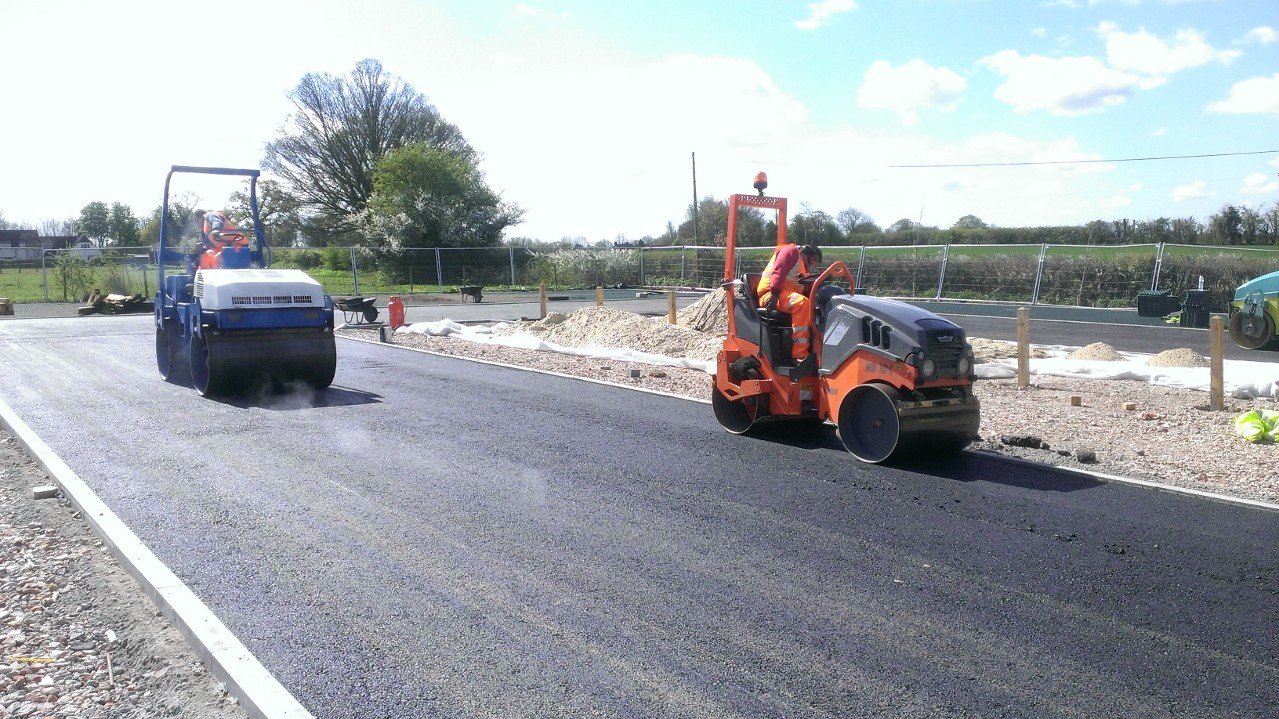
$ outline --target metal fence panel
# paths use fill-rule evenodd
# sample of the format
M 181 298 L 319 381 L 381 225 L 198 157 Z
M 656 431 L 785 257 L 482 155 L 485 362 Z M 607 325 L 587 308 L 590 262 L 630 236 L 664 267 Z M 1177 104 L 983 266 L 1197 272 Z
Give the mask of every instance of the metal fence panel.
M 1155 265 L 1157 245 L 1129 245 L 1125 246 L 1097 245 L 1063 246 L 1048 246 L 1039 287 L 1038 302 L 1042 304 L 1069 305 L 1095 307 L 1125 307 L 1134 305 L 1138 293 L 1149 288 Z

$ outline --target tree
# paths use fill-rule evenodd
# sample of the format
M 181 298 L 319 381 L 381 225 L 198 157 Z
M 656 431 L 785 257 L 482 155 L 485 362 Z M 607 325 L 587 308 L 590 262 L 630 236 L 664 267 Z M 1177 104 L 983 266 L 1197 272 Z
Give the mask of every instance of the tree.
M 267 179 L 257 182 L 257 199 L 261 229 L 268 244 L 273 247 L 293 247 L 298 245 L 303 224 L 300 215 L 300 205 L 297 199 L 275 180 Z M 233 193 L 228 201 L 227 209 L 234 217 L 252 219 L 252 212 L 249 193 L 243 190 Z M 313 246 L 325 246 L 325 241 L 313 243 Z
M 986 229 L 989 225 L 971 213 L 958 219 L 951 228 L 954 229 Z
M 97 244 L 101 245 L 105 239 L 110 236 L 110 211 L 105 202 L 95 201 L 84 206 L 76 223 L 76 231 L 92 240 Z
M 1215 244 L 1223 244 L 1236 245 L 1240 244 L 1243 235 L 1242 226 L 1242 218 L 1238 208 L 1229 204 L 1225 204 L 1219 213 L 1210 216 L 1208 224 L 1210 233 Z
M 880 229 L 869 216 L 857 209 L 851 207 L 840 211 L 836 216 L 836 222 L 845 235 L 851 240 L 851 234 L 878 233 Z
M 393 269 L 410 248 L 433 247 L 493 247 L 501 245 L 503 229 L 520 221 L 522 209 L 505 202 L 487 186 L 480 171 L 470 159 L 423 143 L 392 150 L 378 160 L 374 175 L 374 187 L 366 215 L 369 240 L 376 248 L 375 253 L 387 268 Z
M 1241 241 L 1245 244 L 1251 245 L 1256 244 L 1262 244 L 1266 238 L 1265 218 L 1259 209 L 1244 205 L 1239 207 Z
M 1144 243 L 1154 243 L 1171 242 L 1173 237 L 1172 220 L 1164 217 L 1137 223 L 1137 241 Z
M 38 228 L 40 234 L 44 236 L 67 236 L 76 234 L 76 218 L 72 217 L 60 220 L 48 219 L 41 222 Z M 0 229 L 4 228 L 3 223 L 0 223 Z
M 179 196 L 170 198 L 168 207 L 169 219 L 167 242 L 170 248 L 178 247 L 185 238 L 192 248 L 199 237 L 200 228 L 196 227 L 193 215 L 196 208 L 200 203 L 197 197 L 189 193 L 184 193 Z M 156 206 L 142 224 L 139 240 L 140 245 L 158 246 L 160 233 L 161 206 Z
M 1265 226 L 1266 234 L 1265 243 L 1279 246 L 1279 203 L 1271 203 L 1269 206 L 1263 205 L 1261 210 L 1265 220 Z
M 799 244 L 826 246 L 844 244 L 844 237 L 840 228 L 829 214 L 819 210 L 815 210 L 805 204 L 800 211 L 791 219 L 788 229 L 788 237 L 790 241 Z
M 907 218 L 902 218 L 895 222 L 886 229 L 885 232 L 890 233 L 904 233 L 917 229 L 917 223 Z
M 313 73 L 306 74 L 289 96 L 296 108 L 282 135 L 267 145 L 264 166 L 284 181 L 312 222 L 311 235 L 343 234 L 363 229 L 362 214 L 374 189 L 374 172 L 377 162 L 389 151 L 418 143 L 472 163 L 477 156 L 457 127 L 445 121 L 425 97 L 396 77 L 385 73 L 377 60 L 367 59 L 358 62 L 349 78 Z
M 1170 241 L 1179 244 L 1198 244 L 1204 231 L 1203 225 L 1194 217 L 1172 219 Z
M 138 244 L 140 239 L 140 222 L 134 215 L 132 209 L 128 206 L 115 201 L 111 206 L 108 219 L 109 235 L 116 246 L 134 246 Z

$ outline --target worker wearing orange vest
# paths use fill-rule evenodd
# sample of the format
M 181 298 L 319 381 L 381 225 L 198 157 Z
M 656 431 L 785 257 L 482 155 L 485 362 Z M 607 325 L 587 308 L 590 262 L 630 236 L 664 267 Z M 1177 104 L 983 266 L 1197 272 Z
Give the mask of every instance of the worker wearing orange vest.
M 810 355 L 813 318 L 813 304 L 803 293 L 804 289 L 801 280 L 810 274 L 809 268 L 817 269 L 821 261 L 821 249 L 811 245 L 799 246 L 792 244 L 786 244 L 777 248 L 763 272 L 757 287 L 757 292 L 761 307 L 790 313 L 792 328 L 792 357 L 798 364 Z M 775 293 L 772 288 L 780 288 Z
M 198 208 L 193 215 L 197 223 L 202 223 L 201 240 L 201 251 L 199 259 L 199 268 L 204 269 L 216 268 L 218 264 L 218 255 L 224 247 L 230 243 L 223 239 L 223 233 L 235 232 L 238 228 L 226 217 L 225 211 L 215 211 L 207 212 Z M 239 234 L 238 239 L 240 243 L 244 242 L 243 234 Z

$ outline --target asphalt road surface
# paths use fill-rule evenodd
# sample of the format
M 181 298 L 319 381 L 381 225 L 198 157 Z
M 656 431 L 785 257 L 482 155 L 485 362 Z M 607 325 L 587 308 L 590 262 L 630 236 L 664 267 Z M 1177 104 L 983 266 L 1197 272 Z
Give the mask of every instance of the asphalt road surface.
M 833 436 L 781 431 L 757 439 L 726 435 L 703 404 L 343 340 L 336 383 L 329 391 L 212 402 L 155 375 L 151 319 L 144 316 L 105 321 L 35 320 L 0 324 L 0 394 L 207 604 L 317 717 L 1274 717 L 1279 700 L 1279 512 L 1018 467 L 976 457 L 900 467 L 862 466 L 841 450 Z

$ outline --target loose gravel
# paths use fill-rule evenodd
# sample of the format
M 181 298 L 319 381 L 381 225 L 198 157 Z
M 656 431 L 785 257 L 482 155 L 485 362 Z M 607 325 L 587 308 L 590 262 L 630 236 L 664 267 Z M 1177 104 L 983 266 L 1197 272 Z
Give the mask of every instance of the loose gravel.
M 66 500 L 61 498 L 33 499 L 33 487 L 54 484 L 24 452 L 11 435 L 0 428 L 0 602 L 0 717 L 20 717 L 72 719 L 180 717 L 195 719 L 246 719 L 245 710 L 214 680 L 177 631 L 118 564 Z

